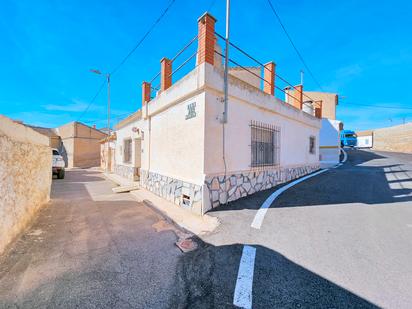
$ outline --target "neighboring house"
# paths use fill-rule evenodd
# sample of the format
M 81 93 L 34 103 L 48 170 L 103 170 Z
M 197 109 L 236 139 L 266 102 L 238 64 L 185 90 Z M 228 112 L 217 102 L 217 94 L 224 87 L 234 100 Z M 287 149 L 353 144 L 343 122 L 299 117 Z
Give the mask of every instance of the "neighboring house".
M 61 137 L 62 145 L 61 152 L 66 161 L 67 167 L 79 167 L 83 168 L 100 166 L 100 140 L 104 138 L 106 134 L 95 128 L 91 127 L 79 122 L 72 122 L 56 128 L 56 133 Z
M 338 104 L 338 96 L 336 93 L 332 93 L 309 91 L 302 91 L 299 84 L 296 90 L 289 87 L 286 88 L 285 101 L 294 106 L 299 107 L 300 101 L 295 99 L 300 97 L 303 102 L 302 107 L 303 110 L 309 113 L 316 114 L 317 110 L 321 113 L 317 115 L 323 119 L 320 134 L 320 159 L 322 167 L 327 167 L 339 163 L 340 157 L 340 146 L 339 133 L 343 128 L 343 122 L 336 120 L 336 107 Z
M 412 153 L 412 122 L 403 124 L 384 128 L 382 128 L 366 131 L 357 132 L 357 136 L 368 136 L 372 142 L 372 146 L 374 150 L 395 152 Z
M 357 147 L 360 148 L 372 148 L 373 146 L 373 132 L 372 130 L 368 130 L 366 131 L 356 132 L 357 138 Z
M 27 126 L 40 133 L 48 137 L 49 139 L 49 146 L 52 148 L 60 149 L 61 145 L 61 139 L 59 135 L 57 133 L 56 135 L 55 129 L 51 128 L 45 128 L 36 126 L 26 125 Z
M 115 164 L 115 152 L 116 134 L 112 132 L 109 138 L 108 136 L 107 136 L 101 140 L 100 141 L 101 146 L 100 147 L 101 151 L 100 156 L 100 167 L 106 172 L 110 172 L 108 173 L 114 172 Z
M 214 18 L 206 13 L 198 21 L 198 43 L 196 67 L 177 82 L 172 82 L 172 61 L 166 58 L 161 59 L 160 89 L 152 100 L 151 84 L 143 81 L 142 90 L 142 109 L 123 120 L 116 126 L 115 172 L 124 177 L 135 180 L 139 179 L 142 187 L 176 204 L 200 214 L 220 205 L 271 187 L 309 173 L 319 169 L 319 132 L 321 125 L 321 120 L 274 97 L 275 79 L 275 65 L 272 61 L 264 65 L 263 76 L 267 82 L 261 90 L 255 79 L 247 79 L 244 73 L 237 69 L 230 69 L 228 88 L 229 92 L 227 123 L 222 124 L 222 114 L 224 110 L 224 82 L 221 61 L 216 61 L 215 46 Z
M 91 127 L 79 122 L 71 122 L 57 128 L 47 128 L 25 125 L 48 137 L 50 142 L 50 147 L 58 149 L 66 162 L 66 167 L 78 167 L 85 168 L 89 167 L 100 166 L 100 140 L 107 136 L 107 135 L 94 127 Z
M 320 132 L 320 143 L 319 147 L 321 168 L 327 168 L 337 164 L 340 160 L 340 128 L 341 122 L 337 120 L 333 120 L 324 118 L 322 120 L 322 126 Z
M 334 93 L 319 92 L 311 91 L 303 91 L 302 95 L 303 99 L 303 108 L 306 108 L 312 104 L 316 102 L 322 102 L 322 118 L 328 118 L 326 119 L 336 120 L 336 107 L 338 104 L 338 94 Z M 289 94 L 289 97 L 286 93 L 285 97 L 285 101 L 291 104 L 296 106 L 295 101 L 292 97 L 296 97 L 299 93 L 295 90 L 290 90 L 290 87 L 285 88 Z

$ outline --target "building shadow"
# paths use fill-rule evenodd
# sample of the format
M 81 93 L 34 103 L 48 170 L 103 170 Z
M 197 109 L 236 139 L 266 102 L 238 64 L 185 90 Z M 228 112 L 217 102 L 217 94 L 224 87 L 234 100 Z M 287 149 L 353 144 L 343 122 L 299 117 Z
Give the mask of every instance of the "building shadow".
M 256 250 L 256 255 L 254 267 L 253 290 L 253 308 L 378 308 L 377 306 L 359 296 L 299 265 L 277 252 L 265 247 L 252 245 Z M 197 240 L 201 248 L 180 257 L 175 285 L 177 294 L 173 295 L 170 308 L 238 308 L 233 305 L 233 300 L 240 260 L 242 255 L 243 245 L 237 244 L 222 246 L 214 246 Z
M 386 204 L 400 202 L 412 202 L 412 161 L 410 166 L 403 163 L 395 163 L 382 153 L 378 154 L 373 152 L 361 150 L 351 150 L 346 163 L 335 169 L 331 168 L 326 172 L 309 179 L 290 188 L 279 196 L 270 207 L 294 207 L 347 204 L 352 203 L 359 203 L 372 205 L 377 204 Z M 210 212 L 219 211 L 249 209 L 258 209 L 273 192 L 287 184 L 285 183 L 272 188 L 237 200 L 216 208 Z

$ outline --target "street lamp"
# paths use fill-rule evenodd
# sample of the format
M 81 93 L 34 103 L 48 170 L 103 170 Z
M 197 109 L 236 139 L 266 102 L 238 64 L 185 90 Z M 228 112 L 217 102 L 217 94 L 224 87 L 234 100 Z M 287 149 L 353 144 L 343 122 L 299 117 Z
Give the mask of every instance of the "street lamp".
M 107 79 L 107 85 L 108 89 L 107 91 L 108 95 L 107 112 L 107 127 L 108 131 L 107 135 L 108 135 L 107 153 L 107 157 L 106 172 L 110 171 L 111 160 L 110 139 L 111 132 L 110 125 L 110 73 L 106 73 L 105 75 Z M 95 69 L 91 69 L 90 71 L 95 74 L 102 75 L 102 71 Z
M 108 90 L 108 102 L 107 107 L 108 105 L 107 112 L 107 120 L 108 136 L 110 137 L 111 130 L 110 127 L 110 73 L 106 73 L 105 75 L 107 79 Z M 94 69 L 90 69 L 90 72 L 100 75 L 104 74 L 99 70 L 95 69 Z

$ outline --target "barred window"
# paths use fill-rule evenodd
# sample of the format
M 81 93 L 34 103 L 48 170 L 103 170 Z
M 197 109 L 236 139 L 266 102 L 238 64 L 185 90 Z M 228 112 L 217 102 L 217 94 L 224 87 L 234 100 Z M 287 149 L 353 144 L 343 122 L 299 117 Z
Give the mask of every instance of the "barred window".
M 274 166 L 279 164 L 280 140 L 280 129 L 277 127 L 272 125 L 257 123 L 259 122 L 252 121 L 250 125 L 251 129 L 251 167 Z
M 316 154 L 316 138 L 314 136 L 310 136 L 309 141 L 309 153 L 312 154 Z
M 131 159 L 132 145 L 132 140 L 130 139 L 126 139 L 124 140 L 123 155 L 123 162 L 126 163 L 131 163 Z

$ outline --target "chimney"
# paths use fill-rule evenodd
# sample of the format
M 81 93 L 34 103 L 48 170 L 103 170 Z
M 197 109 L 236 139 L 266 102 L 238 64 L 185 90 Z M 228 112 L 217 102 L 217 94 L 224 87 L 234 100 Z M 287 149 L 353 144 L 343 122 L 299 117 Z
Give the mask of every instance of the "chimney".
M 92 126 L 94 130 L 95 128 L 96 130 L 96 125 L 95 124 Z
M 273 96 L 274 96 L 275 84 L 275 72 L 276 64 L 273 62 L 269 62 L 264 65 L 264 92 Z
M 289 104 L 290 104 L 290 91 L 291 87 L 288 86 L 284 88 L 285 98 L 285 102 Z
M 303 87 L 302 85 L 301 85 L 294 86 L 294 90 L 295 89 L 291 95 L 289 96 L 290 102 L 290 104 L 294 106 L 296 108 L 302 110 L 303 100 Z
M 162 60 L 161 58 L 161 91 L 164 91 L 168 89 L 172 84 L 172 75 L 171 77 L 172 69 L 172 64 L 171 60 L 167 58 L 163 58 Z
M 315 104 L 316 104 L 315 111 L 315 117 L 316 117 L 320 119 L 322 118 L 322 101 L 316 101 Z
M 215 24 L 216 20 L 213 16 L 206 12 L 206 13 L 201 16 L 198 20 L 198 42 L 197 61 L 197 65 L 201 64 L 205 62 L 210 63 L 208 64 L 214 65 L 214 61 L 215 35 Z
M 151 84 L 145 81 L 142 84 L 142 106 L 143 106 L 151 100 Z

